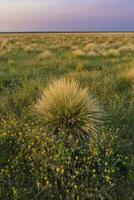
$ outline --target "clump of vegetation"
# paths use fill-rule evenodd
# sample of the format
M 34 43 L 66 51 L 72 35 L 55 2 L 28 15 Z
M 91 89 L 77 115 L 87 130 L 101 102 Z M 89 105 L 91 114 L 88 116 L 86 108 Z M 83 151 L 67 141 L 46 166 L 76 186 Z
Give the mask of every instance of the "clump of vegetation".
M 100 55 L 96 52 L 94 51 L 90 51 L 87 53 L 88 56 L 95 57 Z
M 23 47 L 24 51 L 28 53 L 31 53 L 35 50 L 31 47 L 33 46 L 28 45 Z
M 117 49 L 109 49 L 108 54 L 110 56 L 116 56 L 114 57 L 119 56 L 120 56 L 120 51 Z
M 92 134 L 96 133 L 98 125 L 100 124 L 100 120 L 102 112 L 100 108 L 98 106 L 95 100 L 90 97 L 88 93 L 87 89 L 83 89 L 79 86 L 78 81 L 61 79 L 52 83 L 48 88 L 44 90 L 43 94 L 36 104 L 36 109 L 39 114 L 41 114 L 49 130 L 55 133 L 55 132 L 64 130 L 68 133 L 70 133 L 78 135 L 78 136 L 82 134 L 85 135 Z
M 85 71 L 84 70 L 85 68 L 83 64 L 82 63 L 78 63 L 76 67 L 76 71 L 79 72 Z
M 53 58 L 54 56 L 52 52 L 48 50 L 46 50 L 38 56 L 40 57 L 38 58 L 43 58 L 41 59 L 45 58 L 43 59 L 48 58 L 46 59 L 50 58 Z
M 71 51 L 72 50 L 74 51 L 78 49 L 78 46 L 75 46 L 75 45 L 71 47 Z
M 95 43 L 91 43 L 87 44 L 84 48 L 84 51 L 91 51 L 89 50 L 94 51 L 95 51 L 99 48 L 98 47 Z
M 72 53 L 74 56 L 81 57 L 85 57 L 86 55 L 87 54 L 83 51 L 79 49 L 77 49 L 72 52 Z
M 8 41 L 9 40 L 5 39 L 1 42 L 0 51 L 3 52 L 6 50 L 7 50 L 8 45 Z

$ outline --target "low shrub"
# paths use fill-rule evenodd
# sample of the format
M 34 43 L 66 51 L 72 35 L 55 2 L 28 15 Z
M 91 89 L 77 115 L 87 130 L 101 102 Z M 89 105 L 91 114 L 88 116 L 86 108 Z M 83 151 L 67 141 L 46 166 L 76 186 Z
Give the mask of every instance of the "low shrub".
M 46 90 L 44 90 L 43 94 L 36 104 L 36 110 L 42 117 L 42 118 L 46 123 L 46 125 L 49 131 L 53 133 L 56 133 L 63 130 L 67 133 L 76 135 L 76 137 L 81 137 L 85 136 L 85 137 L 94 135 L 94 133 L 96 133 L 98 126 L 101 122 L 101 118 L 102 112 L 95 100 L 90 97 L 87 90 L 80 87 L 77 81 L 61 79 L 52 83 Z

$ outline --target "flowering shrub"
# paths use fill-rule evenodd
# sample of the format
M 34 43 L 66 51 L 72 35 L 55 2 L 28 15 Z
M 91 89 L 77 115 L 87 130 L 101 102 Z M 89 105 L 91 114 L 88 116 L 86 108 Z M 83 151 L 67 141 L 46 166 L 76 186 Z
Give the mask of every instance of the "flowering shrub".
M 89 140 L 81 141 L 81 139 L 76 139 L 72 134 L 72 138 L 62 131 L 55 135 L 49 135 L 45 133 L 42 128 L 35 128 L 34 124 L 20 123 L 16 122 L 16 120 L 5 119 L 0 132 L 4 131 L 0 138 L 0 147 L 6 151 L 10 147 L 11 154 L 7 154 L 7 162 L 3 162 L 0 169 L 0 194 L 2 199 L 52 199 L 94 199 L 107 199 L 112 198 L 113 192 L 118 186 L 118 181 L 120 181 L 120 185 L 126 174 L 127 170 L 126 166 L 127 162 L 127 158 L 121 154 L 121 148 L 119 145 L 119 139 L 116 133 L 105 133 L 105 131 L 100 131 L 98 142 Z M 6 131 L 4 125 L 8 123 L 9 127 L 6 126 Z

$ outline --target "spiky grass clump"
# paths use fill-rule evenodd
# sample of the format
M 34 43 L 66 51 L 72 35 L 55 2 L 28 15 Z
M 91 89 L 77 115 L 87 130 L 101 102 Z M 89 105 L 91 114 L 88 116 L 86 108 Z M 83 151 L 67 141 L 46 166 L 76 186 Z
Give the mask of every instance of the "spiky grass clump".
M 72 54 L 77 57 L 85 57 L 86 55 L 87 54 L 83 51 L 79 49 L 75 49 L 77 50 L 72 51 Z
M 92 51 L 94 51 L 98 49 L 98 46 L 94 43 L 89 43 L 89 45 L 88 43 L 84 49 L 84 51 L 88 51 L 87 52 L 91 50 Z
M 109 49 L 108 53 L 108 57 L 109 56 L 117 57 L 120 56 L 120 51 L 117 49 Z
M 74 134 L 76 136 L 88 136 L 92 134 L 96 133 L 99 123 L 100 125 L 101 110 L 97 105 L 96 101 L 91 98 L 88 93 L 87 89 L 84 89 L 80 87 L 77 81 L 61 79 L 61 80 L 54 81 L 46 90 L 44 90 L 43 94 L 36 104 L 36 109 L 38 113 L 42 115 L 47 125 L 48 130 L 52 132 L 58 132 L 62 130 L 70 134 Z
M 33 51 L 33 50 L 32 46 L 28 45 L 26 46 L 24 46 L 24 51 L 27 53 L 32 53 Z
M 94 51 L 89 51 L 87 54 L 88 56 L 95 57 L 99 56 L 99 53 L 98 53 Z
M 48 50 L 46 50 L 38 56 L 40 57 L 38 58 L 46 58 L 47 59 L 55 57 L 54 56 L 52 52 Z

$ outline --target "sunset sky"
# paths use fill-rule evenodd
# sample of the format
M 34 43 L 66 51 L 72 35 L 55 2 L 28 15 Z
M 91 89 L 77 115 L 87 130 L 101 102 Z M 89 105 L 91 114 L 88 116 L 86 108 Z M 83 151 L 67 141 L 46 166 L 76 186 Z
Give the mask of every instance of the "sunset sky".
M 7 31 L 134 31 L 134 0 L 0 0 L 0 32 Z

